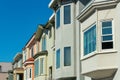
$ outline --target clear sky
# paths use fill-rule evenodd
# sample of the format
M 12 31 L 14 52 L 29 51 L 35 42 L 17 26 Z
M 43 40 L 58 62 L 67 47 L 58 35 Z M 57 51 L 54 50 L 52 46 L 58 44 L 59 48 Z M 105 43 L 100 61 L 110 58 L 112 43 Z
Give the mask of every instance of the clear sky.
M 0 0 L 0 62 L 12 62 L 14 57 L 17 52 L 21 52 L 23 47 L 30 38 L 32 35 L 37 29 L 37 25 L 40 24 L 45 24 L 48 20 L 52 13 L 52 10 L 48 8 L 48 5 L 51 0 Z

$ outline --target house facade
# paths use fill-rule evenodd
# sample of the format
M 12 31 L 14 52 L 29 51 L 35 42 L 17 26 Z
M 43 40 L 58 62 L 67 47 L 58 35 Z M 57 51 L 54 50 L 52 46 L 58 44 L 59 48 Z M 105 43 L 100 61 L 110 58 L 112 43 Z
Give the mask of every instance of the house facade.
M 17 53 L 14 59 L 13 66 L 13 80 L 24 80 L 24 71 L 22 63 L 23 61 L 22 62 L 23 58 L 23 57 L 21 53 Z M 12 76 L 12 72 L 10 70 L 9 75 L 10 75 L 9 78 L 10 80 L 10 76 L 12 78 L 11 74 Z
M 48 22 L 44 25 L 38 25 L 38 28 L 36 32 L 30 39 L 23 49 L 23 60 L 24 76 L 24 80 L 119 80 L 120 78 L 120 64 L 119 60 L 120 54 L 120 50 L 119 46 L 120 42 L 119 30 L 120 30 L 119 26 L 120 18 L 119 19 L 120 11 L 120 0 L 51 0 L 49 4 L 49 8 L 50 8 L 54 11 Z
M 79 26 L 80 31 L 80 35 L 79 35 L 81 38 L 80 45 L 81 49 L 80 53 L 81 59 L 80 58 L 81 64 L 81 70 L 82 68 L 81 74 L 83 74 L 85 76 L 89 76 L 91 79 L 96 80 L 118 80 L 120 79 L 119 74 L 120 71 L 119 70 L 120 63 L 119 62 L 119 50 L 120 52 L 119 45 L 119 39 L 120 41 L 119 32 L 119 27 L 120 17 L 119 19 L 120 11 L 119 13 L 120 7 L 120 1 L 118 0 L 91 0 L 89 4 L 79 13 L 78 17 L 77 17 L 80 23 L 80 28 Z
M 8 71 L 11 70 L 12 70 L 12 63 L 8 62 L 0 62 L 0 79 L 5 80 L 8 78 Z
M 81 38 L 77 35 L 79 35 L 79 32 L 77 32 L 79 26 L 80 26 L 79 22 L 76 18 L 80 11 L 84 8 L 86 4 L 88 4 L 90 0 L 51 0 L 50 4 L 49 2 L 49 7 L 54 10 L 55 16 L 55 66 L 55 75 L 54 79 L 57 80 L 84 80 L 84 77 L 79 73 L 81 73 L 80 56 L 80 44 L 78 44 L 78 39 Z
M 55 38 L 54 31 L 55 31 L 54 22 L 54 14 L 53 14 L 48 22 L 44 25 L 39 25 L 39 26 L 36 33 L 36 39 L 37 37 L 40 42 L 40 47 L 41 45 L 40 50 L 34 57 L 35 61 L 34 60 L 35 68 L 35 76 L 34 80 L 53 80 L 53 73 L 54 69 L 53 71 L 54 67 L 53 69 L 54 65 L 53 67 L 54 63 L 54 56 L 53 58 L 54 54 L 54 50 L 55 46 L 54 42 Z
M 34 60 L 33 56 L 39 51 L 39 40 L 38 42 L 35 38 L 35 34 L 37 33 L 34 33 L 30 39 L 26 44 L 24 48 L 23 49 L 23 61 L 24 75 L 24 80 L 34 80 Z

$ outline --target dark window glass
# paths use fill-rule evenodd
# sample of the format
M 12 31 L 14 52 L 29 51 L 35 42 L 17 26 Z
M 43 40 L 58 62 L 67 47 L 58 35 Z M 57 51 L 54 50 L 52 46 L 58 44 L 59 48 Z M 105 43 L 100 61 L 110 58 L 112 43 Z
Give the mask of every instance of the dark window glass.
M 30 68 L 30 75 L 29 75 L 31 79 L 31 74 L 32 76 L 31 72 L 32 70 Z
M 83 5 L 87 5 L 91 0 L 79 0 Z
M 113 48 L 113 42 L 103 42 L 102 45 L 102 49 L 109 49 Z
M 71 64 L 71 47 L 65 47 L 64 50 L 64 66 L 70 66 Z
M 56 52 L 56 69 L 59 68 L 60 68 L 60 50 L 59 48 Z
M 56 24 L 56 28 L 59 28 L 60 26 L 60 9 L 59 9 L 56 14 L 56 21 L 57 19 Z
M 0 66 L 0 72 L 2 72 L 2 66 Z
M 64 6 L 64 24 L 70 24 L 71 22 L 71 9 L 70 5 L 66 5 L 68 6 Z

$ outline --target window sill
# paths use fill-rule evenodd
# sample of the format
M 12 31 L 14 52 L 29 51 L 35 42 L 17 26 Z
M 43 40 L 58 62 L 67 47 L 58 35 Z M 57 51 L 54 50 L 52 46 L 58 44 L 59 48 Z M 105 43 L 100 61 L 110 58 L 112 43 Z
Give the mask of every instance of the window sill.
M 117 53 L 117 50 L 110 49 L 108 50 L 103 50 L 100 52 L 95 51 L 91 53 L 87 54 L 89 55 L 82 56 L 81 61 L 85 60 L 99 54 L 106 54 Z

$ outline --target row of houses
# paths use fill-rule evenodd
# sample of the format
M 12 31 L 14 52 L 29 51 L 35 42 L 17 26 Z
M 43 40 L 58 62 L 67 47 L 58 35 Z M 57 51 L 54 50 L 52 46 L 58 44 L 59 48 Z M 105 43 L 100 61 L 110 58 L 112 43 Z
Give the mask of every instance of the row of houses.
M 120 26 L 120 16 L 119 18 L 120 12 L 120 0 L 51 0 L 48 6 L 53 10 L 53 15 L 50 17 L 48 22 L 44 25 L 38 25 L 38 29 L 37 30 L 28 41 L 22 50 L 22 52 L 17 54 L 14 59 L 13 63 L 14 67 L 13 72 L 14 80 L 119 80 L 120 78 L 120 61 L 119 63 L 120 57 L 120 45 L 119 47 L 120 41 L 120 32 L 119 34 Z

